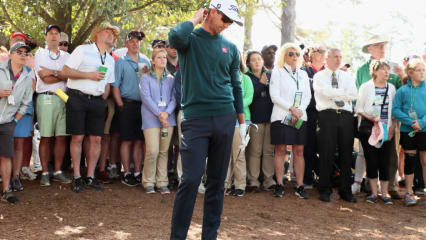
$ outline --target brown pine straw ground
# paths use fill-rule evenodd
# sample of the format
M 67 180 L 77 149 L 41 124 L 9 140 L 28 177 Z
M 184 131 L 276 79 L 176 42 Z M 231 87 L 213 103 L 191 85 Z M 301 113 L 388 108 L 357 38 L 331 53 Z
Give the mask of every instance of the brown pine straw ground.
M 83 193 L 77 194 L 72 192 L 69 185 L 63 186 L 54 182 L 51 187 L 40 187 L 38 180 L 32 182 L 24 181 L 25 190 L 16 194 L 22 202 L 16 206 L 0 201 L 0 239 L 103 239 L 169 239 L 171 217 L 175 190 L 170 196 L 162 197 L 159 193 L 151 195 L 145 194 L 141 187 L 128 187 L 118 182 L 111 185 L 106 185 L 103 193 L 87 190 Z M 287 183 L 285 196 L 280 199 L 272 197 L 272 192 L 248 193 L 243 197 L 226 196 L 221 226 L 218 239 L 397 239 L 426 239 L 426 206 L 422 204 L 426 199 L 421 198 L 418 205 L 408 208 L 404 206 L 402 201 L 394 201 L 394 206 L 387 206 L 380 202 L 376 204 L 365 203 L 364 194 L 357 197 L 358 203 L 352 204 L 339 200 L 337 193 L 333 194 L 331 204 L 319 201 L 317 190 L 307 190 L 311 197 L 309 200 L 297 199 L 291 186 Z M 187 239 L 200 239 L 201 233 L 203 195 L 199 195 L 194 212 L 192 224 Z

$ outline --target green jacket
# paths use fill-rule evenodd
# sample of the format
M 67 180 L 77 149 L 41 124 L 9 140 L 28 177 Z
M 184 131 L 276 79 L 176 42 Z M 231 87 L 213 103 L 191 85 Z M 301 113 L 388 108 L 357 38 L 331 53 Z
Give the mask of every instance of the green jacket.
M 225 39 L 220 35 L 213 35 L 201 28 L 194 29 L 192 22 L 186 21 L 171 29 L 169 33 L 169 41 L 170 45 L 177 49 L 179 57 L 179 63 L 182 75 L 182 92 L 181 103 L 184 118 L 201 118 L 233 113 L 244 113 L 243 101 L 239 67 L 240 61 L 238 49 L 234 44 Z
M 365 63 L 357 70 L 356 85 L 357 89 L 359 89 L 362 84 L 372 79 L 371 75 L 370 74 L 370 64 L 372 60 L 372 58 Z M 400 77 L 394 74 L 390 74 L 389 77 L 388 82 L 392 83 L 395 86 L 396 90 L 400 88 L 402 85 L 402 83 Z
M 253 85 L 251 79 L 248 75 L 241 73 L 241 83 L 243 94 L 243 98 L 244 112 L 245 120 L 250 121 L 251 118 L 249 106 L 252 103 L 254 91 Z

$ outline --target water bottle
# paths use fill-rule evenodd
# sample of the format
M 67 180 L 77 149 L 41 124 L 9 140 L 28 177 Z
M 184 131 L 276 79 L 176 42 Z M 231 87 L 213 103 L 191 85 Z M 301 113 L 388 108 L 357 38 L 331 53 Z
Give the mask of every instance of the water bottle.
M 162 139 L 166 139 L 168 136 L 168 129 L 166 128 L 161 128 L 161 137 Z

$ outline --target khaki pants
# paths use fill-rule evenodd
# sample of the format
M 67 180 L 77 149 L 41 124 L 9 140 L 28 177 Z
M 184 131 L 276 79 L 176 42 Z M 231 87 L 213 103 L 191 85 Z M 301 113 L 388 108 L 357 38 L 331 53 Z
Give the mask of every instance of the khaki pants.
M 274 168 L 274 145 L 271 144 L 270 127 L 270 123 L 261 123 L 257 124 L 258 130 L 252 127 L 250 129 L 250 138 L 251 138 L 246 151 L 247 167 L 248 182 L 249 186 L 259 187 L 260 183 L 258 180 L 260 172 L 260 168 L 261 166 L 264 176 L 264 180 L 263 187 L 268 188 L 276 183 L 273 179 L 275 169 Z
M 231 188 L 232 178 L 234 178 L 235 189 L 245 190 L 246 186 L 246 178 L 247 174 L 245 154 L 245 150 L 240 150 L 241 138 L 239 134 L 239 126 L 235 128 L 232 145 L 232 149 L 230 161 L 228 169 L 227 177 L 225 181 L 225 188 Z M 231 174 L 231 169 L 234 169 L 232 175 Z
M 177 121 L 178 135 L 179 146 L 180 148 L 182 137 L 182 132 L 181 128 L 182 116 L 183 111 L 181 109 L 178 113 L 177 117 Z M 182 168 L 181 155 L 179 150 L 179 152 L 177 162 L 177 175 L 179 183 L 180 183 L 182 174 Z
M 154 186 L 158 187 L 167 186 L 168 184 L 167 168 L 168 158 L 168 151 L 173 131 L 173 127 L 168 127 L 168 135 L 165 139 L 161 137 L 161 128 L 151 128 L 143 130 L 145 138 L 146 148 L 146 152 L 143 171 L 142 182 L 144 187 Z

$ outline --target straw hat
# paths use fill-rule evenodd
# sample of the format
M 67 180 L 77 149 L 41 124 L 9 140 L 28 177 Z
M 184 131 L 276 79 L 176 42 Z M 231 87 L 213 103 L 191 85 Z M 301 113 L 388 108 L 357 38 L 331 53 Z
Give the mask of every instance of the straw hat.
M 368 48 L 371 45 L 379 43 L 386 43 L 389 41 L 383 36 L 378 35 L 374 35 L 370 37 L 367 42 L 362 48 L 362 52 L 367 53 L 369 53 Z
M 100 25 L 95 27 L 92 31 L 90 36 L 90 40 L 93 42 L 97 41 L 96 40 L 96 37 L 98 33 L 105 29 L 111 29 L 113 32 L 115 38 L 118 38 L 118 36 L 120 33 L 120 29 L 116 26 L 112 25 L 108 22 L 105 22 L 101 24 Z

